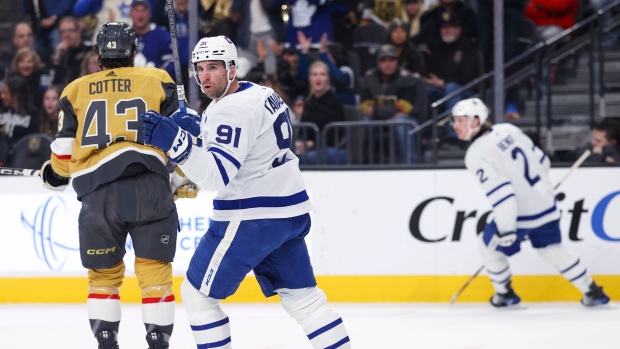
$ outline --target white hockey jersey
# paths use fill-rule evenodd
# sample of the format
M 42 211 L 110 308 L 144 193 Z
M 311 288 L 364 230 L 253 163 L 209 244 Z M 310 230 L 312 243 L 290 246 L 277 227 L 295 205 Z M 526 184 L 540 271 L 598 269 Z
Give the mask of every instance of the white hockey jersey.
M 465 164 L 468 170 L 475 174 L 492 206 L 494 213 L 494 220 L 500 233 L 514 232 L 518 229 L 524 229 L 535 228 L 552 221 L 559 219 L 560 215 L 555 205 L 555 195 L 549 176 L 550 160 L 542 150 L 535 146 L 529 137 L 516 127 L 510 124 L 495 124 L 490 130 L 473 141 L 466 153 Z
M 220 221 L 294 217 L 309 212 L 312 207 L 298 166 L 299 160 L 290 150 L 292 133 L 289 108 L 273 89 L 246 82 L 240 82 L 240 88 L 235 92 L 209 105 L 202 115 L 201 135 L 203 147 L 194 146 L 185 162 L 179 165 L 188 178 L 198 185 L 202 190 L 218 191 L 214 203 L 213 220 Z

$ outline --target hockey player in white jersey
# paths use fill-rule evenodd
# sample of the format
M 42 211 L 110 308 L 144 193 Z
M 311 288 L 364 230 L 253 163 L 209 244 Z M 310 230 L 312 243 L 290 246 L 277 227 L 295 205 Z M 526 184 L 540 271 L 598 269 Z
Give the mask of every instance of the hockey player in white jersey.
M 505 307 L 519 303 L 520 299 L 511 287 L 511 274 L 507 258 L 520 250 L 520 243 L 527 237 L 540 256 L 551 264 L 568 280 L 583 293 L 582 304 L 586 306 L 602 305 L 609 302 L 609 298 L 598 285 L 594 282 L 579 258 L 569 253 L 561 243 L 561 232 L 559 226 L 560 215 L 555 203 L 555 195 L 549 176 L 550 160 L 542 150 L 534 145 L 530 138 L 519 129 L 511 124 L 491 124 L 487 122 L 488 110 L 485 104 L 478 97 L 460 101 L 451 109 L 454 120 L 453 127 L 460 140 L 471 141 L 465 157 L 465 164 L 468 170 L 475 175 L 493 208 L 493 221 L 488 224 L 480 236 L 479 245 L 484 264 L 496 292 L 489 302 L 496 307 Z
M 197 347 L 225 349 L 232 347 L 229 319 L 220 306 L 220 301 L 233 294 L 249 271 L 253 270 L 265 296 L 279 295 L 284 309 L 300 324 L 314 348 L 351 348 L 350 341 L 341 317 L 328 306 L 325 294 L 317 287 L 304 238 L 309 233 L 311 204 L 298 165 L 298 158 L 290 151 L 292 130 L 288 107 L 273 89 L 237 80 L 236 69 L 238 62 L 236 47 L 227 37 L 219 36 L 201 39 L 192 52 L 191 69 L 202 91 L 213 101 L 204 112 L 199 125 L 197 116 L 177 113 L 168 118 L 152 111 L 142 115 L 144 141 L 167 152 L 190 180 L 204 190 L 217 191 L 211 225 L 196 249 L 181 287 L 182 300 L 186 308 Z M 193 145 L 190 135 L 201 138 L 202 146 Z

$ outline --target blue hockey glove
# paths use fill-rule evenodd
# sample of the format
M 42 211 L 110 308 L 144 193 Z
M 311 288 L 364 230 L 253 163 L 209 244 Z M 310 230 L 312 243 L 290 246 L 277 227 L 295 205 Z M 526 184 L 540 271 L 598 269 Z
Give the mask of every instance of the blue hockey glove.
M 504 233 L 496 232 L 497 240 L 498 245 L 502 247 L 507 247 L 511 246 L 516 242 L 518 237 L 515 231 L 512 232 L 508 232 Z
M 201 134 L 201 119 L 199 115 L 193 109 L 187 108 L 185 113 L 179 110 L 174 113 L 170 118 L 174 120 L 180 127 L 189 132 L 192 136 L 197 137 Z
M 68 186 L 69 182 L 69 178 L 58 175 L 53 169 L 51 165 L 51 160 L 47 160 L 42 166 L 39 174 L 44 186 L 45 187 L 51 189 L 60 190 L 64 190 Z
M 151 110 L 146 113 L 139 116 L 143 122 L 142 126 L 143 138 L 144 143 L 161 149 L 175 162 L 181 162 L 188 156 L 191 150 L 192 143 L 190 134 L 181 128 L 176 122 L 169 118 L 161 115 L 155 111 Z

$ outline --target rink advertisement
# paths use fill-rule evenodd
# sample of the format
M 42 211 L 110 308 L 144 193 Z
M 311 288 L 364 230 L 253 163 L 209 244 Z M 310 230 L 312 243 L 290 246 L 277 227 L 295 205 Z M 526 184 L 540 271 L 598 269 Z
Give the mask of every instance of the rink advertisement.
M 477 251 L 477 234 L 492 217 L 491 208 L 473 176 L 464 170 L 402 170 L 398 171 L 306 171 L 304 176 L 314 207 L 312 212 L 313 228 L 307 240 L 317 279 L 331 298 L 337 301 L 446 301 L 482 263 Z M 0 302 L 39 301 L 82 301 L 86 273 L 80 262 L 77 219 L 81 205 L 71 188 L 61 192 L 44 189 L 36 178 L 2 177 L 0 181 L 1 230 L 4 242 L 0 245 L 0 286 L 11 291 L 1 293 Z M 612 298 L 620 292 L 620 269 L 620 168 L 581 168 L 570 176 L 558 190 L 557 206 L 561 211 L 562 242 L 583 261 L 596 279 L 608 284 Z M 520 253 L 509 259 L 516 284 L 522 284 L 524 297 L 533 300 L 574 300 L 579 294 L 525 242 Z M 180 227 L 173 266 L 176 286 L 183 276 L 196 245 L 208 228 L 214 193 L 201 192 L 198 198 L 177 200 Z M 487 278 L 483 276 L 470 286 L 471 292 L 462 294 L 465 301 L 485 301 L 492 292 Z M 42 284 L 52 288 L 76 289 L 75 295 L 50 299 L 25 291 Z M 250 275 L 236 296 L 238 301 L 258 301 L 263 299 Z M 133 248 L 128 239 L 125 260 L 129 284 L 133 284 Z M 551 170 L 552 181 L 558 181 L 569 169 Z M 139 295 L 129 294 L 124 300 L 139 300 Z

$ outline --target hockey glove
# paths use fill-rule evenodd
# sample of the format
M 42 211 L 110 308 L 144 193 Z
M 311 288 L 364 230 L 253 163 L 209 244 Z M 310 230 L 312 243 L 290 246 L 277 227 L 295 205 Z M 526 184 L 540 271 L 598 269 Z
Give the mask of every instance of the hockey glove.
M 174 120 L 180 127 L 189 132 L 192 136 L 197 137 L 201 134 L 201 119 L 199 115 L 192 109 L 186 107 L 186 112 L 176 111 L 170 118 Z
M 64 190 L 68 186 L 69 182 L 69 178 L 61 176 L 54 172 L 51 164 L 51 160 L 47 160 L 42 166 L 40 172 L 40 177 L 43 183 L 44 187 L 51 189 L 58 190 Z
M 504 233 L 496 232 L 497 240 L 497 244 L 501 247 L 507 247 L 511 246 L 516 242 L 518 237 L 516 233 L 517 232 L 510 232 Z
M 199 187 L 193 183 L 187 178 L 179 167 L 175 167 L 175 171 L 171 174 L 170 187 L 175 202 L 179 198 L 196 198 L 199 191 Z
M 139 116 L 143 122 L 142 127 L 143 139 L 144 143 L 162 149 L 171 160 L 178 163 L 184 160 L 190 154 L 192 143 L 190 133 L 180 128 L 176 122 L 169 118 L 161 115 L 155 111 L 151 110 L 146 113 Z

